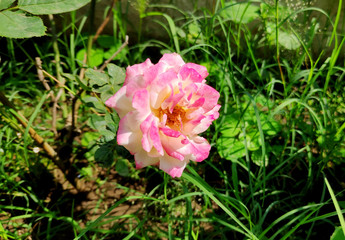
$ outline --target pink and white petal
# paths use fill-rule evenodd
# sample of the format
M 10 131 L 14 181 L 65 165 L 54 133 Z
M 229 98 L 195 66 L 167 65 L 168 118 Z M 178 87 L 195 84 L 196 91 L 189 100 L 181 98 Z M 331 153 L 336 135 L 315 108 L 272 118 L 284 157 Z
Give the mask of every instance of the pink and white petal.
M 142 147 L 146 152 L 150 152 L 153 146 L 153 144 L 150 138 L 149 133 L 152 124 L 153 118 L 152 114 L 151 113 L 150 115 L 148 115 L 146 119 L 140 124 L 140 129 L 142 133 L 142 137 L 141 142 Z
M 182 66 L 179 73 L 183 81 L 190 81 L 196 83 L 202 83 L 204 79 L 195 69 L 191 68 L 189 68 L 185 65 L 183 66 Z
M 164 135 L 169 136 L 167 137 L 172 137 L 177 138 L 182 135 L 182 133 L 174 130 L 170 128 L 164 127 L 160 128 L 160 129 Z
M 161 154 L 159 155 L 164 155 L 164 152 L 161 141 L 159 131 L 157 124 L 159 124 L 154 120 L 152 122 L 150 129 L 150 138 L 154 148 Z
M 143 89 L 136 91 L 133 96 L 132 104 L 133 108 L 142 113 L 146 113 L 149 114 L 151 110 L 150 109 L 150 103 L 149 92 L 146 90 L 148 89 Z
M 171 89 L 167 86 L 166 86 L 159 91 L 153 91 L 155 90 L 150 91 L 150 99 L 151 107 L 155 109 L 158 109 L 162 107 L 162 104 L 165 100 L 171 93 Z
M 211 147 L 210 145 L 205 138 L 197 136 L 193 137 L 195 138 L 189 139 L 189 144 L 185 144 L 188 149 L 190 153 L 190 160 L 198 162 L 200 162 L 204 160 L 208 157 Z
M 157 165 L 159 162 L 159 158 L 157 157 L 150 157 L 146 151 L 142 150 L 138 152 L 134 155 L 134 157 L 136 165 L 136 169 L 138 169 L 146 167 L 150 165 Z
M 189 68 L 191 68 L 195 70 L 200 74 L 202 78 L 206 78 L 209 75 L 206 67 L 204 67 L 204 66 L 193 63 L 186 63 L 185 66 Z
M 133 78 L 138 75 L 143 75 L 144 72 L 153 65 L 150 59 L 146 59 L 146 61 L 142 63 L 133 65 L 134 66 L 128 66 L 126 70 L 126 76 L 125 80 L 124 85 L 126 85 L 131 81 L 133 81 Z
M 173 93 L 172 92 L 173 86 L 177 84 L 178 80 L 177 73 L 171 70 L 167 70 L 167 71 L 161 74 L 157 77 L 156 81 L 151 84 L 150 89 L 151 104 L 153 108 L 157 109 L 161 107 L 162 102 L 166 99 L 168 95 Z
M 148 84 L 152 84 L 157 83 L 159 84 L 159 81 L 157 80 L 160 75 L 165 73 L 169 71 L 170 70 L 166 70 L 168 66 L 167 65 L 167 64 L 160 62 L 156 63 L 158 64 L 153 65 L 145 71 L 143 76 L 145 80 Z M 176 76 L 176 73 L 175 74 Z
M 184 137 L 183 136 L 177 137 L 179 138 L 174 137 L 170 137 L 166 135 L 162 134 L 161 135 L 161 139 L 162 145 L 165 151 L 169 156 L 181 161 L 185 160 L 185 157 L 183 153 L 183 149 L 181 152 L 181 148 L 182 150 L 184 146 L 181 142 Z
M 185 64 L 185 63 L 179 54 L 175 53 L 167 53 L 166 55 L 165 53 L 159 61 L 160 62 L 162 62 L 166 64 L 172 68 L 178 71 L 179 68 Z
M 214 108 L 214 109 L 203 115 L 200 115 L 200 117 L 187 122 L 182 126 L 185 128 L 183 128 L 185 132 L 187 132 L 192 135 L 196 135 L 201 133 L 207 130 L 214 120 L 218 119 L 219 115 L 219 113 L 218 111 L 220 107 L 220 105 L 216 105 Z
M 205 101 L 205 98 L 203 97 L 201 97 L 199 98 L 192 103 L 189 107 L 192 108 L 198 108 L 204 105 Z
M 203 117 L 204 119 L 204 117 L 206 113 L 204 109 L 200 107 L 198 108 L 188 108 L 185 115 L 186 118 L 189 119 L 193 122 L 199 122 Z
M 139 90 L 145 89 L 148 85 L 144 80 L 143 76 L 142 75 L 138 75 L 131 78 L 131 79 L 126 86 L 127 87 L 126 92 L 126 96 L 130 98 Z
M 170 105 L 171 107 L 171 102 L 174 96 L 174 88 L 172 84 L 170 84 L 168 85 L 170 89 L 169 96 L 170 97 L 168 97 L 162 102 L 160 106 L 162 110 L 163 109 L 167 109 Z
M 132 154 L 139 152 L 142 148 L 139 143 L 140 143 L 142 136 L 141 132 L 137 130 L 133 130 L 130 125 L 128 119 L 128 115 L 126 115 L 120 120 L 117 135 L 117 142 L 118 144 L 123 146 Z
M 162 157 L 161 156 L 159 164 L 159 168 L 170 175 L 170 176 L 174 178 L 177 177 L 181 177 L 182 174 L 184 169 L 185 169 L 187 162 L 188 164 L 188 160 L 186 161 L 181 161 L 169 156 L 166 155 Z
M 162 157 L 165 153 L 163 150 L 163 154 L 158 152 L 156 148 L 152 148 L 150 152 L 147 153 L 149 157 Z
M 217 104 L 218 100 L 220 96 L 219 92 L 213 88 L 208 85 L 204 84 L 200 84 L 197 93 L 196 91 L 196 95 L 200 96 L 205 98 L 205 104 L 201 107 L 206 110 L 204 111 L 207 112 L 213 109 Z
M 120 118 L 124 117 L 127 113 L 133 110 L 131 102 L 131 99 L 126 96 L 126 86 L 121 87 L 116 93 L 105 102 L 106 106 L 111 107 L 109 108 L 114 108 L 118 114 Z

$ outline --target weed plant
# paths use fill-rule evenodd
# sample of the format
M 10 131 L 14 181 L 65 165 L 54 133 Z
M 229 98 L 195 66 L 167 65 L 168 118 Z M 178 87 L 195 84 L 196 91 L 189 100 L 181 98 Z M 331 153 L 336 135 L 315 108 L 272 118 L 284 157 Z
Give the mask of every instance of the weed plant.
M 113 35 L 98 35 L 92 27 L 92 14 L 80 16 L 74 12 L 63 15 L 60 27 L 54 28 L 55 21 L 61 15 L 49 16 L 48 23 L 50 30 L 45 37 L 26 39 L 0 38 L 0 80 L 1 101 L 0 116 L 0 239 L 304 239 L 344 239 L 345 227 L 344 217 L 345 135 L 344 46 L 345 37 L 334 30 L 341 22 L 341 11 L 335 16 L 328 16 L 326 12 L 304 2 L 296 8 L 280 1 L 264 1 L 242 2 L 215 0 L 210 8 L 200 8 L 197 1 L 193 1 L 194 9 L 180 9 L 174 5 L 140 1 L 134 4 L 139 13 L 139 25 L 135 35 L 128 46 L 126 34 L 132 19 L 128 18 L 129 3 L 118 1 L 105 10 L 104 17 L 112 16 Z M 132 156 L 115 142 L 119 116 L 104 106 L 104 101 L 122 86 L 125 66 L 141 62 L 150 57 L 153 62 L 166 52 L 179 52 L 187 62 L 194 62 L 206 66 L 209 72 L 208 83 L 220 92 L 221 116 L 204 135 L 212 145 L 210 156 L 204 162 L 190 165 L 180 178 L 173 178 L 154 167 L 136 170 Z M 330 55 L 313 52 L 314 37 L 321 34 L 329 38 L 324 48 L 332 46 Z M 155 22 L 166 40 L 149 38 L 145 22 Z M 314 12 L 321 14 L 333 28 L 329 35 L 321 31 L 319 19 L 311 17 Z M 112 62 L 102 66 L 108 58 Z M 91 13 L 98 7 L 90 6 Z

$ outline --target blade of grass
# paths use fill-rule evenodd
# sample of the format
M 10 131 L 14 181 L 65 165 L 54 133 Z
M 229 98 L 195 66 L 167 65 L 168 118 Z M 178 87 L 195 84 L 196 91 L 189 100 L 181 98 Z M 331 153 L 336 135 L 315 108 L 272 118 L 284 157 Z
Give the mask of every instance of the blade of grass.
M 194 174 L 192 175 L 185 172 L 182 175 L 182 177 L 196 186 L 201 190 L 210 198 L 233 220 L 246 232 L 245 235 L 250 238 L 253 239 L 258 239 L 253 232 L 252 232 L 237 218 L 235 214 L 222 203 L 215 195 L 218 195 L 216 191 L 211 187 L 201 178 L 198 175 Z M 188 166 L 186 167 L 190 170 L 189 171 L 193 172 L 193 170 Z
M 42 95 L 44 96 L 41 96 L 41 99 L 37 105 L 34 111 L 29 120 L 24 133 L 24 156 L 27 166 L 29 166 L 28 157 L 27 147 L 29 144 L 28 137 L 29 131 L 31 127 L 33 122 L 37 116 L 40 111 L 42 110 L 41 108 L 45 101 L 49 93 L 50 92 L 47 92 Z
M 74 240 L 78 240 L 79 239 L 83 236 L 89 231 L 98 225 L 99 222 L 107 216 L 110 212 L 121 204 L 129 200 L 138 199 L 143 199 L 155 201 L 162 201 L 151 197 L 139 196 L 129 196 L 124 198 L 123 198 L 117 202 L 106 211 L 100 216 L 95 220 L 86 226 L 86 227 L 78 236 L 74 238 Z
M 4 238 L 2 239 L 7 240 L 7 238 L 8 240 L 7 235 L 0 221 L 0 237 L 1 239 Z
M 169 15 L 159 12 L 150 12 L 143 14 L 139 17 L 142 18 L 150 16 L 162 16 L 167 20 L 171 33 L 175 47 L 176 52 L 179 53 L 180 53 L 179 39 L 178 38 L 176 27 L 174 21 Z
M 345 222 L 344 217 L 341 210 L 338 202 L 335 195 L 333 190 L 331 186 L 326 177 L 324 177 L 325 182 L 328 190 L 331 196 L 331 198 L 335 207 L 340 223 L 344 234 L 345 236 Z

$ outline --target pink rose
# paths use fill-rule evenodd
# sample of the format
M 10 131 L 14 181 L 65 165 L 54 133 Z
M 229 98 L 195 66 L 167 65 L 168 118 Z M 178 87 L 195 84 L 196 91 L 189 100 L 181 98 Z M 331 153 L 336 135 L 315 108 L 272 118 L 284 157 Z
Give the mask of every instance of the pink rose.
M 135 157 L 136 168 L 142 168 L 151 165 L 159 165 L 159 168 L 173 177 L 180 177 L 189 160 L 200 162 L 207 158 L 211 147 L 205 138 L 197 136 L 208 128 L 213 121 L 219 117 L 218 111 L 221 107 L 217 103 L 220 93 L 205 83 L 208 75 L 207 69 L 203 66 L 192 63 L 185 63 L 179 54 L 172 54 L 164 54 L 157 64 L 152 64 L 149 58 L 142 63 L 127 67 L 125 81 L 122 88 L 106 101 L 106 105 L 116 110 L 120 118 L 117 140 L 118 144 L 123 146 Z

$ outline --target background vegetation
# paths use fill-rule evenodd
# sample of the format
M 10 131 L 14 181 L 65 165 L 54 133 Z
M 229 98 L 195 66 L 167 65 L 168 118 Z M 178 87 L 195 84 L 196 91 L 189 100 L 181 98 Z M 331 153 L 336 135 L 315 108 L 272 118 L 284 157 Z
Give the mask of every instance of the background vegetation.
M 72 1 L 75 5 L 46 6 L 41 9 L 37 6 L 27 6 L 25 1 L 0 0 L 0 54 L 1 58 L 0 67 L 0 239 L 304 239 L 344 239 L 345 223 L 343 215 L 345 207 L 344 189 L 345 163 L 345 101 L 344 80 L 345 72 L 344 35 L 335 30 L 345 22 L 341 18 L 342 0 L 336 15 L 332 16 L 306 2 L 261 1 L 243 2 L 213 0 L 210 8 L 200 8 L 198 1 L 192 1 L 192 9 L 182 9 L 173 4 L 159 5 L 142 0 L 131 2 L 114 0 L 103 12 L 103 22 L 96 24 L 95 15 L 99 2 L 93 1 L 87 6 L 88 14 L 78 14 L 74 11 L 90 1 Z M 173 178 L 154 167 L 136 170 L 132 156 L 114 140 L 119 119 L 115 113 L 105 107 L 104 101 L 121 87 L 124 79 L 124 68 L 149 58 L 155 63 L 164 52 L 179 52 L 186 61 L 205 65 L 209 70 L 208 82 L 221 93 L 220 117 L 205 134 L 212 146 L 209 158 L 202 163 L 190 164 L 181 178 Z M 155 23 L 161 38 L 153 38 L 146 34 L 150 26 L 147 22 Z M 138 21 L 134 23 L 129 14 L 129 7 L 134 7 L 138 13 Z M 112 24 L 112 34 L 104 34 L 104 26 Z M 322 44 L 322 52 L 314 51 L 315 42 Z M 129 28 L 136 30 L 127 41 Z M 3 24 L 5 20 L 10 16 L 13 20 L 8 24 Z

